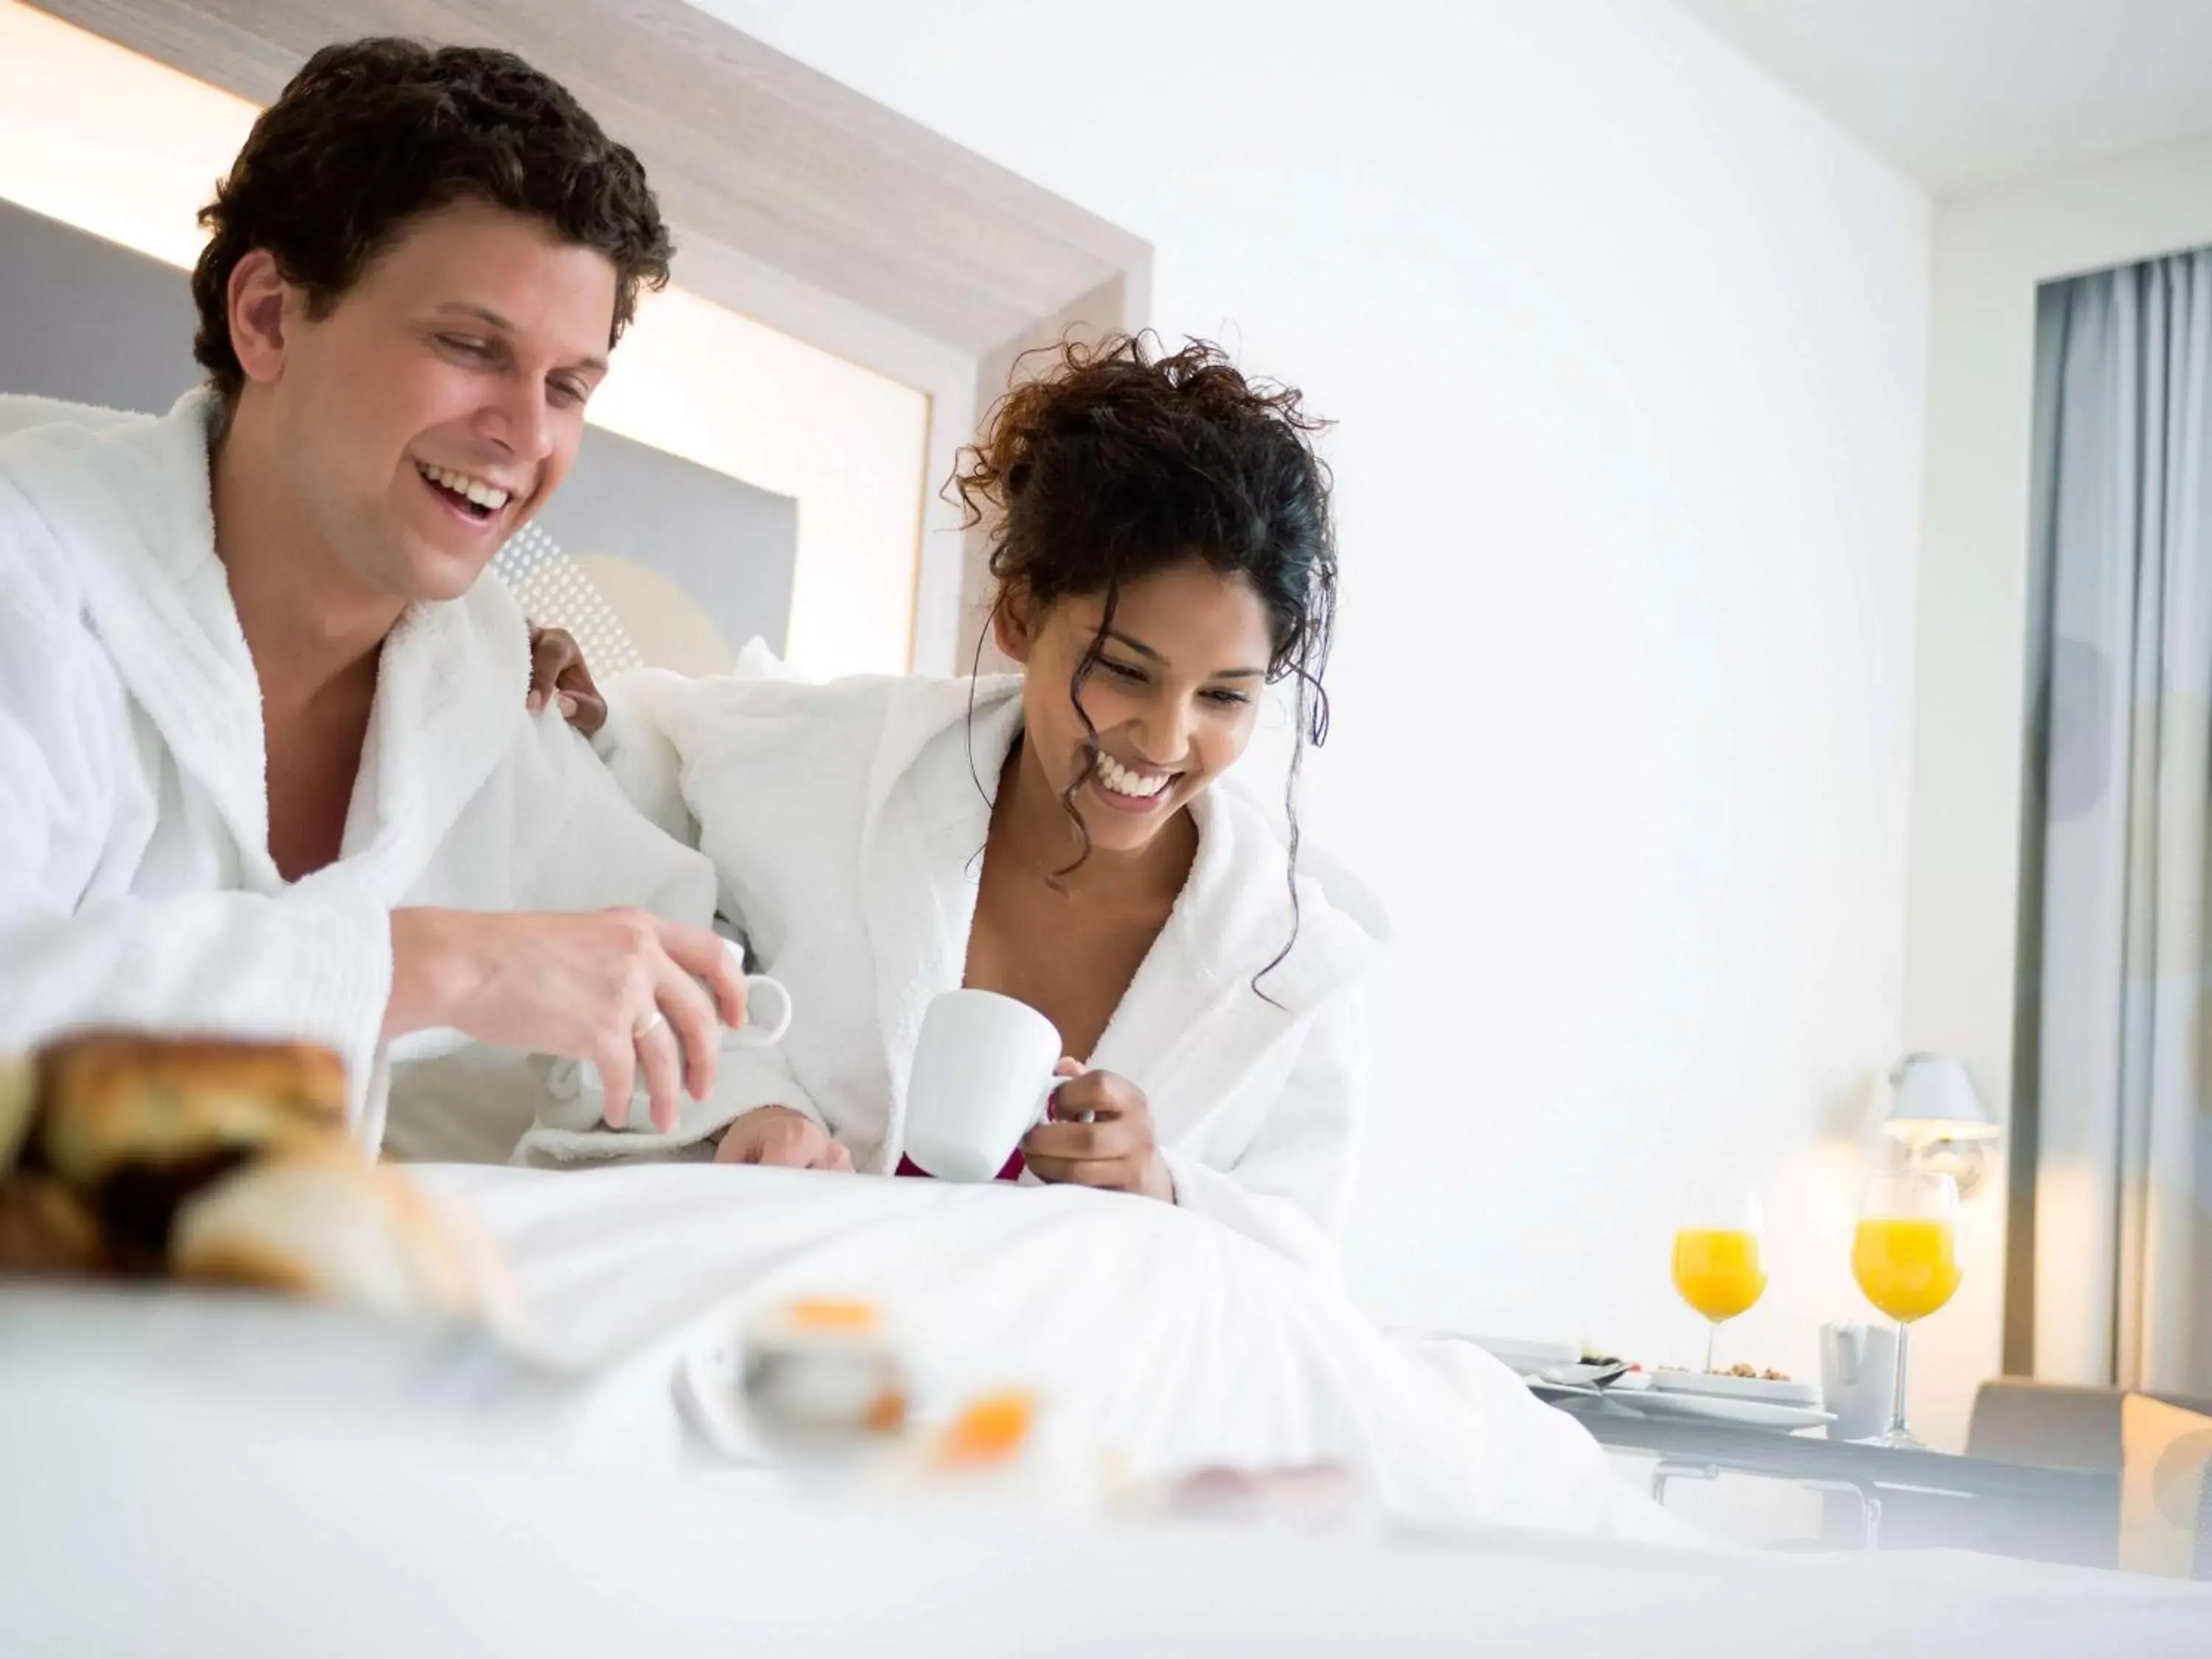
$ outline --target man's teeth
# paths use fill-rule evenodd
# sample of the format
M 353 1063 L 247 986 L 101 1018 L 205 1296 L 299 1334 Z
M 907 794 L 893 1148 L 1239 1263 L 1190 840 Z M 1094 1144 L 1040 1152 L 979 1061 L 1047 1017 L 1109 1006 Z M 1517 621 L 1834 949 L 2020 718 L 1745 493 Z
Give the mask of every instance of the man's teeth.
M 1122 765 L 1109 756 L 1101 755 L 1098 763 L 1097 773 L 1104 786 L 1115 793 L 1127 797 L 1143 799 L 1156 797 L 1171 782 L 1175 775 L 1171 773 L 1140 775 Z
M 461 495 L 480 507 L 494 512 L 503 507 L 509 498 L 509 492 L 497 486 L 447 470 L 417 462 L 418 471 L 428 480 L 452 492 Z

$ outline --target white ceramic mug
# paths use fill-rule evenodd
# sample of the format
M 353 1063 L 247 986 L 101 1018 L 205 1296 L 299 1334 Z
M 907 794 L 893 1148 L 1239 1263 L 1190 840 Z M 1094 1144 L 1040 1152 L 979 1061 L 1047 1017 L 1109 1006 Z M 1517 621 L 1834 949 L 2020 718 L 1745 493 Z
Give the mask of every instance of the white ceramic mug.
M 795 1005 L 787 987 L 767 975 L 743 975 L 746 995 L 746 1021 L 742 1027 L 720 1030 L 720 1043 L 725 1048 L 757 1048 L 777 1042 L 789 1031 Z M 556 1101 L 599 1103 L 605 1090 L 593 1062 L 562 1062 L 549 1079 L 549 1091 Z M 635 1075 L 630 1112 L 624 1127 L 635 1133 L 652 1133 L 648 1091 L 641 1063 Z M 599 1127 L 596 1119 L 591 1124 L 567 1121 L 576 1115 L 541 1114 L 552 1127 L 584 1128 Z M 773 1019 L 764 1024 L 759 1017 L 759 999 L 766 998 L 775 1012 Z M 724 941 L 734 965 L 742 968 L 744 956 L 737 945 Z
M 1029 1130 L 1048 1116 L 1051 1095 L 1065 1079 L 1055 1074 L 1063 1053 L 1060 1034 L 1044 1016 L 1018 1000 L 984 990 L 960 989 L 937 996 L 926 1013 L 908 1085 L 903 1152 L 915 1164 L 934 1177 L 956 1181 L 989 1182 L 1000 1173 Z
M 732 1047 L 763 1047 L 780 1042 L 790 1029 L 795 1007 L 791 993 L 784 984 L 769 975 L 744 975 L 743 981 L 746 992 L 745 1024 L 725 1034 L 724 1042 Z M 773 1019 L 764 1025 L 757 1011 L 758 1000 L 765 995 L 775 1011 Z
M 1827 1438 L 1838 1441 L 1867 1439 L 1881 1436 L 1889 1426 L 1895 1385 L 1896 1332 L 1891 1326 L 1854 1323 L 1825 1323 L 1819 1331 L 1823 1407 L 1837 1418 L 1826 1430 Z

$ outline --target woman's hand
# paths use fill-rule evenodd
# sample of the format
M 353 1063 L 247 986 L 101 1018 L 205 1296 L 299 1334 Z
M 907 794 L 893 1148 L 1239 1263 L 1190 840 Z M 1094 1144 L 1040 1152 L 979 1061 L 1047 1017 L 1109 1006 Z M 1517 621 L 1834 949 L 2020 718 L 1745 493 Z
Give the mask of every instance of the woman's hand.
M 810 1118 L 789 1108 L 773 1105 L 758 1108 L 738 1116 L 727 1126 L 716 1149 L 716 1164 L 743 1164 L 849 1172 L 854 1169 L 849 1152 Z
M 563 629 L 540 629 L 533 624 L 529 630 L 532 652 L 532 686 L 526 705 L 533 714 L 544 709 L 549 699 L 556 699 L 568 724 L 587 737 L 596 733 L 606 719 L 607 707 L 592 677 L 577 641 Z
M 1172 1204 L 1175 1199 L 1174 1184 L 1158 1151 L 1148 1102 L 1136 1085 L 1112 1073 L 1084 1069 L 1070 1060 L 1060 1069 L 1076 1072 L 1054 1095 L 1051 1121 L 1031 1130 L 1021 1145 L 1027 1167 L 1042 1182 L 1075 1184 L 1139 1194 Z M 1090 1121 L 1074 1121 L 1087 1113 Z

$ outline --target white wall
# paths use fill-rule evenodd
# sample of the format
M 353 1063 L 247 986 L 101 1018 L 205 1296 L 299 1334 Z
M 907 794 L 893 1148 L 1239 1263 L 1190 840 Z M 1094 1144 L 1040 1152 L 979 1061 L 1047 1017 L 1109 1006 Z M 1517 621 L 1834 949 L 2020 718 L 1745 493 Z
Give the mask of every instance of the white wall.
M 1911 629 L 1922 435 L 1929 213 L 1923 194 L 1670 8 L 1644 3 L 1239 5 L 1120 0 L 1109 7 L 711 0 L 724 19 L 1152 240 L 1158 324 L 1224 337 L 1249 366 L 1297 380 L 1333 416 L 1346 582 L 1335 738 L 1312 775 L 1311 825 L 1394 908 L 1401 942 L 1378 994 L 1376 1102 L 1352 1257 L 1356 1289 L 1387 1317 L 1589 1339 L 1656 1359 L 1688 1360 L 1702 1338 L 1666 1280 L 1668 1238 L 1690 1182 L 1716 1169 L 1768 1175 L 1774 1289 L 1728 1348 L 1807 1375 L 1818 1320 L 1858 1308 L 1845 1263 L 1854 1178 L 1847 1139 L 1866 1079 L 1893 1059 L 1899 1035 Z
M 1927 484 L 1917 645 L 1918 716 L 1914 747 L 1905 1030 L 1911 1045 L 1960 1054 L 1999 1111 L 2010 1105 L 2024 698 L 2035 287 L 2051 278 L 2212 242 L 2212 137 L 1990 189 L 1945 203 L 1937 222 L 1930 350 Z M 1930 1371 L 1990 1373 L 1998 1369 L 2002 1309 L 2001 1286 L 2002 1182 L 1973 1203 L 1972 1258 L 1956 1305 L 1923 1329 Z

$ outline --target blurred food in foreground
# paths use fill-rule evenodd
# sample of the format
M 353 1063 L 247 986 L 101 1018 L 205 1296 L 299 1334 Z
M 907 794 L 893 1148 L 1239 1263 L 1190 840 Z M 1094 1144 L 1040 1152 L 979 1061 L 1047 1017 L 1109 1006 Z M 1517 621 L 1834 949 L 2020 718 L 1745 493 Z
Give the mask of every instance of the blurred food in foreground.
M 908 1388 L 894 1340 L 878 1308 L 857 1299 L 813 1297 L 787 1303 L 756 1322 L 746 1336 L 740 1388 L 748 1418 L 763 1440 L 787 1451 L 834 1455 L 859 1451 L 897 1438 L 908 1426 Z
M 104 1032 L 71 1036 L 26 1058 L 0 1059 L 0 1274 L 80 1274 L 258 1287 L 404 1316 L 484 1318 L 506 1329 L 520 1324 L 520 1304 L 498 1253 L 459 1221 L 434 1207 L 400 1171 L 372 1164 L 345 1127 L 345 1071 L 337 1055 L 317 1046 Z
M 1126 1521 L 1194 1520 L 1328 1528 L 1360 1521 L 1359 1495 L 1347 1470 L 1334 1463 L 1279 1468 L 1206 1468 L 1140 1477 L 1114 1448 L 1095 1443 L 1036 1386 L 988 1382 L 988 1358 L 971 1355 L 958 1366 L 968 1380 L 926 1385 L 909 1345 L 919 1337 L 869 1299 L 815 1295 L 781 1303 L 749 1321 L 742 1338 L 742 1364 L 720 1374 L 746 1428 L 734 1455 L 850 1483 L 883 1501 L 995 1504 L 1107 1514 Z

